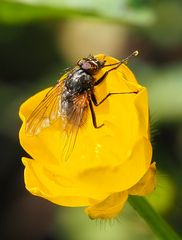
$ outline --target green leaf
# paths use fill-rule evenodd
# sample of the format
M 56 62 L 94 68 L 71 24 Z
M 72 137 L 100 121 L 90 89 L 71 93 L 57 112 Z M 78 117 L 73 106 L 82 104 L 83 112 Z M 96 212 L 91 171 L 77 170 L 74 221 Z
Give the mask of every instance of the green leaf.
M 113 1 L 111 0 L 101 0 L 99 1 L 95 0 L 91 1 L 75 0 L 52 0 L 54 1 L 48 0 L 18 0 L 4 1 L 6 0 L 0 2 L 0 22 L 12 24 L 22 23 L 21 24 L 33 21 L 48 20 L 52 19 L 54 20 L 75 18 L 79 18 L 83 17 L 100 19 L 105 21 L 121 23 L 136 25 L 148 26 L 154 22 L 154 14 L 151 9 L 144 7 L 140 8 L 140 9 L 130 6 L 127 0 L 122 1 L 118 0 Z

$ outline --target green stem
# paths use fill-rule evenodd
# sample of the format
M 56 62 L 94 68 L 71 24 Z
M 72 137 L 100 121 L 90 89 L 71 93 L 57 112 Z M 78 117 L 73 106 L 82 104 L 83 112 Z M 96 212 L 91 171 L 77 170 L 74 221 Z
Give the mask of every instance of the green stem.
M 166 240 L 181 240 L 181 239 L 178 235 L 172 228 L 152 207 L 144 197 L 133 196 L 129 196 L 129 203 L 148 224 L 150 227 L 159 238 L 159 239 Z

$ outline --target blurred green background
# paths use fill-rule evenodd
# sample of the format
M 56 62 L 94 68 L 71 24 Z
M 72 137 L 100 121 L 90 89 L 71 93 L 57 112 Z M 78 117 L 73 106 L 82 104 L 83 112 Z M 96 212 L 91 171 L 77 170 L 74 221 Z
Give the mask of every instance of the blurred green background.
M 1 161 L 0 174 L 1 194 L 0 239 L 51 240 L 122 240 L 146 239 L 153 240 L 157 239 L 145 223 L 128 204 L 119 218 L 111 222 L 101 222 L 89 220 L 81 208 L 65 208 L 54 205 L 43 199 L 31 195 L 24 189 L 23 174 L 23 167 L 21 161 L 21 156 L 26 155 L 21 148 L 18 141 L 18 133 L 21 123 L 18 117 L 18 110 L 21 103 L 30 96 L 40 90 L 54 84 L 66 67 L 73 66 L 80 57 L 86 56 L 90 53 L 94 54 L 103 53 L 121 59 L 125 57 L 135 50 L 139 50 L 140 54 L 137 58 L 130 60 L 129 65 L 141 83 L 148 87 L 150 104 L 154 153 L 153 159 L 157 162 L 158 170 L 158 183 L 156 191 L 147 198 L 155 208 L 174 228 L 177 232 L 182 233 L 182 108 L 182 0 L 176 0 L 172 1 L 168 0 L 151 1 L 137 0 L 51 0 L 36 0 L 6 1 L 0 0 L 0 106 L 2 111 L 0 121 Z

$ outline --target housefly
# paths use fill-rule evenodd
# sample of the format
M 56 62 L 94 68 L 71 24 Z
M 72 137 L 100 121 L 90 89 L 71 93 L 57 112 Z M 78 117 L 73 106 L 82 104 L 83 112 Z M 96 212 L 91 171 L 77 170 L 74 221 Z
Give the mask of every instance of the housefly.
M 109 96 L 116 94 L 125 94 L 138 93 L 136 92 L 126 92 L 108 93 L 99 103 L 94 93 L 95 87 L 101 83 L 111 71 L 118 68 L 122 64 L 127 62 L 130 57 L 138 55 L 138 51 L 135 51 L 130 55 L 126 58 L 118 62 L 111 64 L 107 65 L 104 60 L 102 61 L 91 55 L 85 58 L 80 59 L 75 67 L 67 72 L 57 83 L 54 87 L 51 88 L 44 98 L 40 103 L 29 116 L 26 122 L 26 134 L 30 136 L 38 135 L 43 129 L 48 127 L 53 124 L 56 120 L 61 119 L 62 125 L 62 129 L 64 133 L 65 137 L 65 141 L 62 152 L 62 158 L 67 161 L 73 150 L 78 132 L 86 120 L 88 110 L 90 110 L 92 118 L 93 126 L 95 129 L 100 128 L 105 124 L 98 125 L 97 123 L 96 116 L 94 110 L 93 105 L 98 106 L 104 102 Z M 110 66 L 114 66 L 106 71 L 100 79 L 96 79 L 95 76 L 101 69 Z

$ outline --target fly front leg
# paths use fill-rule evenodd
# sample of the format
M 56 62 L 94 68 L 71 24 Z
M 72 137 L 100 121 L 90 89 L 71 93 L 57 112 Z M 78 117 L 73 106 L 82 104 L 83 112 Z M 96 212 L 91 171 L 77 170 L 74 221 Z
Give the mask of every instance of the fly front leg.
M 110 69 L 104 73 L 104 75 L 99 79 L 95 82 L 94 86 L 97 86 L 98 85 L 105 79 L 109 72 L 116 69 L 123 64 L 126 64 L 128 61 L 132 56 L 136 56 L 138 55 L 138 51 L 134 51 L 134 52 L 124 59 L 118 62 L 111 64 L 105 65 L 101 68 L 112 66 L 115 66 L 111 69 Z
M 123 92 L 113 93 L 109 93 L 99 102 L 98 103 L 96 97 L 94 93 L 91 93 L 91 98 L 95 106 L 98 106 L 104 102 L 109 96 L 117 94 L 136 94 L 139 92 L 135 91 L 133 92 Z
M 111 69 L 110 69 L 104 73 L 102 77 L 95 82 L 94 85 L 95 86 L 99 85 L 106 77 L 110 71 L 111 71 L 118 68 L 121 64 L 120 61 L 117 66 L 116 66 Z M 109 66 L 109 65 L 108 64 L 108 66 Z

